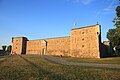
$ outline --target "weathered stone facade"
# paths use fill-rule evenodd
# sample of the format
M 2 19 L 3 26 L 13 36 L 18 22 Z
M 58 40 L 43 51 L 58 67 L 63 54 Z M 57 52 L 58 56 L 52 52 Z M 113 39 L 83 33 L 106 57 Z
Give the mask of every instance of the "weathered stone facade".
M 38 54 L 53 55 L 68 55 L 66 54 L 70 53 L 70 38 L 68 37 L 63 37 L 59 38 L 52 38 L 40 40 L 33 40 L 27 41 L 27 45 L 26 54 Z
M 70 45 L 71 49 L 70 48 L 72 56 L 77 57 L 83 57 L 84 59 L 84 57 L 99 58 L 100 57 L 100 53 L 99 46 L 101 45 L 99 45 L 101 41 L 100 40 L 100 36 L 101 38 L 100 33 L 100 25 L 96 25 L 94 26 L 90 26 L 82 28 L 78 28 L 74 29 L 71 30 L 71 38 L 70 36 L 71 40 L 71 43 L 70 41 L 71 47 Z M 89 53 L 91 54 L 88 54 Z
M 12 44 L 13 42 L 12 47 L 12 53 L 19 54 L 26 54 L 26 47 L 27 43 L 26 45 L 27 39 L 26 37 L 15 37 L 17 38 L 12 38 Z
M 100 55 L 105 56 L 103 55 L 107 53 L 102 53 L 103 52 L 101 46 L 101 32 L 100 28 L 101 26 L 97 24 L 98 25 L 89 26 L 81 28 L 76 28 L 71 30 L 70 36 L 65 37 L 53 38 L 44 39 L 36 40 L 28 40 L 27 38 L 23 37 L 16 37 L 12 39 L 12 44 L 13 42 L 12 49 L 12 53 L 21 54 L 32 54 L 49 55 L 59 55 L 75 57 L 90 58 L 99 58 L 102 56 Z

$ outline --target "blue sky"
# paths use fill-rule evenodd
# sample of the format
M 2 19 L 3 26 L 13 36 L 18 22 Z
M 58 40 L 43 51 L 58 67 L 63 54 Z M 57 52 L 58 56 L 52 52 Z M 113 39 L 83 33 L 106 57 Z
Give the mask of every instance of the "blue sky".
M 118 0 L 0 0 L 0 46 L 3 45 L 7 45 L 11 44 L 11 38 L 14 37 L 24 36 L 31 40 L 35 39 L 39 39 L 55 37 L 68 36 L 70 35 L 70 30 L 74 28 L 73 24 L 74 24 L 75 21 L 77 24 L 76 28 L 77 27 L 82 27 L 91 25 L 95 25 L 98 21 L 100 25 L 101 24 L 102 37 L 102 41 L 107 40 L 106 35 L 107 31 L 111 28 L 115 28 L 113 25 L 112 21 L 113 19 L 116 15 L 115 9 L 118 4 L 119 6 Z

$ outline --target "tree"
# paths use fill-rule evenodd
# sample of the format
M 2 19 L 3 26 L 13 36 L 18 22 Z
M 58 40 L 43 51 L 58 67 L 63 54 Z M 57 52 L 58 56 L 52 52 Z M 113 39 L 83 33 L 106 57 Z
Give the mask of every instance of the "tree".
M 118 42 L 118 38 L 116 34 L 116 29 L 109 29 L 109 31 L 107 33 L 107 37 L 112 44 L 114 48 L 116 46 Z
M 117 17 L 120 17 L 120 7 L 119 5 L 116 9 L 116 11 Z
M 109 41 L 110 41 L 117 51 L 118 52 L 120 52 L 120 6 L 117 6 L 116 11 L 116 16 L 113 20 L 114 26 L 116 26 L 116 28 L 114 29 L 109 29 L 109 31 L 107 33 L 107 37 Z
M 7 52 L 9 52 L 10 54 L 12 46 L 10 45 L 8 46 L 7 47 L 6 53 Z
M 6 45 L 2 46 L 3 51 L 7 50 L 6 49 Z
M 115 17 L 113 21 L 114 25 L 115 27 L 116 25 L 116 33 L 119 37 L 120 35 L 120 7 L 119 5 L 116 9 L 116 19 Z

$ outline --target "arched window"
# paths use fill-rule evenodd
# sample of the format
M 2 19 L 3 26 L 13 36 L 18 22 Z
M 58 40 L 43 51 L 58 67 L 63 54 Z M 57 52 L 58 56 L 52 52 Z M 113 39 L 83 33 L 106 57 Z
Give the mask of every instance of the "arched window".
M 84 41 L 84 38 L 81 40 Z

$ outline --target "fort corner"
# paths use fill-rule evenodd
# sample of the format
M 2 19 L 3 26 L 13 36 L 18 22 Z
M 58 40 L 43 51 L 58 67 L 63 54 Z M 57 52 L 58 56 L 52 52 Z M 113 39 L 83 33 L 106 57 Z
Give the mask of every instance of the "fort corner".
M 71 54 L 73 57 L 77 57 L 90 58 L 100 58 L 100 51 L 99 47 L 101 42 L 101 36 L 100 25 L 91 25 L 93 26 L 89 26 L 80 28 L 72 29 L 71 32 L 70 43 L 71 47 L 70 45 Z

